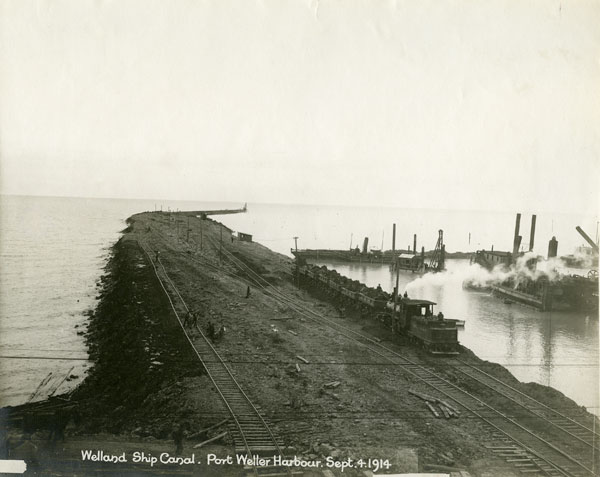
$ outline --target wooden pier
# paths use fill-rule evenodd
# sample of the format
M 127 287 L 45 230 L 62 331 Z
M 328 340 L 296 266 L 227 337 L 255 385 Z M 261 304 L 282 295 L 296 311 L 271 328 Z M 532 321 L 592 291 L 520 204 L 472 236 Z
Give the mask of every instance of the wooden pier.
M 247 213 L 247 204 L 243 204 L 245 205 L 241 208 L 237 209 L 227 209 L 209 210 L 187 211 L 182 212 L 186 215 L 197 216 L 222 215 L 234 214 L 243 213 Z

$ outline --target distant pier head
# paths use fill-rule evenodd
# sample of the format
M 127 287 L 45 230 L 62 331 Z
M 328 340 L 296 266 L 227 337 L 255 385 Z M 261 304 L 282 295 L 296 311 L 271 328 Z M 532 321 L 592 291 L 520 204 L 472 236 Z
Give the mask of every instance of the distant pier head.
M 227 209 L 213 210 L 185 211 L 179 212 L 188 215 L 198 216 L 205 217 L 211 215 L 222 215 L 243 213 L 247 213 L 247 203 L 245 203 L 243 207 L 238 209 Z

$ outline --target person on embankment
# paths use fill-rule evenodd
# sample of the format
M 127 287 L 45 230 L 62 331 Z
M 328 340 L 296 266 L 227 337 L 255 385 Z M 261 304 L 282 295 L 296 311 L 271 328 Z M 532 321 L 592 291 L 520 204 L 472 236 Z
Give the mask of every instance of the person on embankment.
M 183 450 L 184 430 L 182 425 L 180 424 L 176 424 L 172 433 L 173 440 L 176 447 L 175 452 L 176 456 L 181 454 Z

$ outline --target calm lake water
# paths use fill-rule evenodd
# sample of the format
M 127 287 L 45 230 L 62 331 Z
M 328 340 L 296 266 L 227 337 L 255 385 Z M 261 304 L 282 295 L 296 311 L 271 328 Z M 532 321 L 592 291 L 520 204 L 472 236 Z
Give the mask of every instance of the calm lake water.
M 73 388 L 85 377 L 87 352 L 81 332 L 86 326 L 86 311 L 95 308 L 98 291 L 96 284 L 103 272 L 110 248 L 126 225 L 124 220 L 134 213 L 157 209 L 190 210 L 240 207 L 242 203 L 229 203 L 1 196 L 0 279 L 0 405 L 25 403 L 45 379 L 49 379 L 33 400 L 42 399 L 56 388 L 59 393 Z M 411 295 L 434 300 L 447 317 L 464 319 L 467 325 L 458 338 L 482 358 L 504 364 L 520 379 L 553 386 L 597 413 L 598 407 L 598 317 L 563 313 L 543 313 L 517 305 L 509 306 L 489 295 L 461 290 L 462 279 L 470 274 L 468 261 L 450 260 L 445 274 L 419 276 L 409 273 L 401 274 L 401 289 L 407 288 Z M 434 248 L 438 229 L 444 229 L 447 251 L 469 251 L 494 245 L 497 251 L 511 248 L 515 214 L 474 212 L 248 204 L 249 213 L 215 217 L 234 230 L 253 234 L 255 240 L 288 256 L 297 236 L 299 248 L 346 248 L 360 244 L 367 235 L 371 246 L 391 248 L 391 223 L 397 223 L 397 248 L 412 246 L 413 233 L 418 233 L 418 247 Z M 538 214 L 535 252 L 545 256 L 548 241 L 554 234 L 559 242 L 559 254 L 569 253 L 584 242 L 574 229 L 577 224 L 594 237 L 597 217 Z M 335 264 L 340 272 L 374 286 L 379 283 L 389 291 L 392 287 L 392 277 L 387 266 Z M 521 230 L 524 244 L 529 242 L 529 216 L 523 214 Z

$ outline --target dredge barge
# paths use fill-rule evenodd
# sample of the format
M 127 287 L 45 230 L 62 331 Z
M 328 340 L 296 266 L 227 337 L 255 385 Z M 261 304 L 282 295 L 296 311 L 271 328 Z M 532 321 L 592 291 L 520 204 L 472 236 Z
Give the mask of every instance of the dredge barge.
M 507 300 L 532 306 L 542 311 L 576 311 L 598 311 L 598 275 L 597 270 L 591 270 L 584 276 L 574 274 L 568 275 L 561 275 L 556 271 L 549 273 L 538 269 L 538 263 L 543 259 L 532 255 L 529 259 L 524 253 L 519 251 L 521 244 L 522 238 L 519 234 L 521 214 L 517 214 L 512 252 L 479 250 L 472 256 L 471 261 L 490 271 L 499 270 L 503 272 L 504 279 L 491 282 L 486 287 L 466 282 L 462 284 L 465 288 L 490 290 L 495 294 Z M 554 237 L 549 241 L 548 252 L 548 260 L 557 258 L 558 241 Z M 536 216 L 532 215 L 529 252 L 533 251 L 536 221 Z M 598 247 L 578 226 L 576 230 L 592 245 L 597 257 Z

